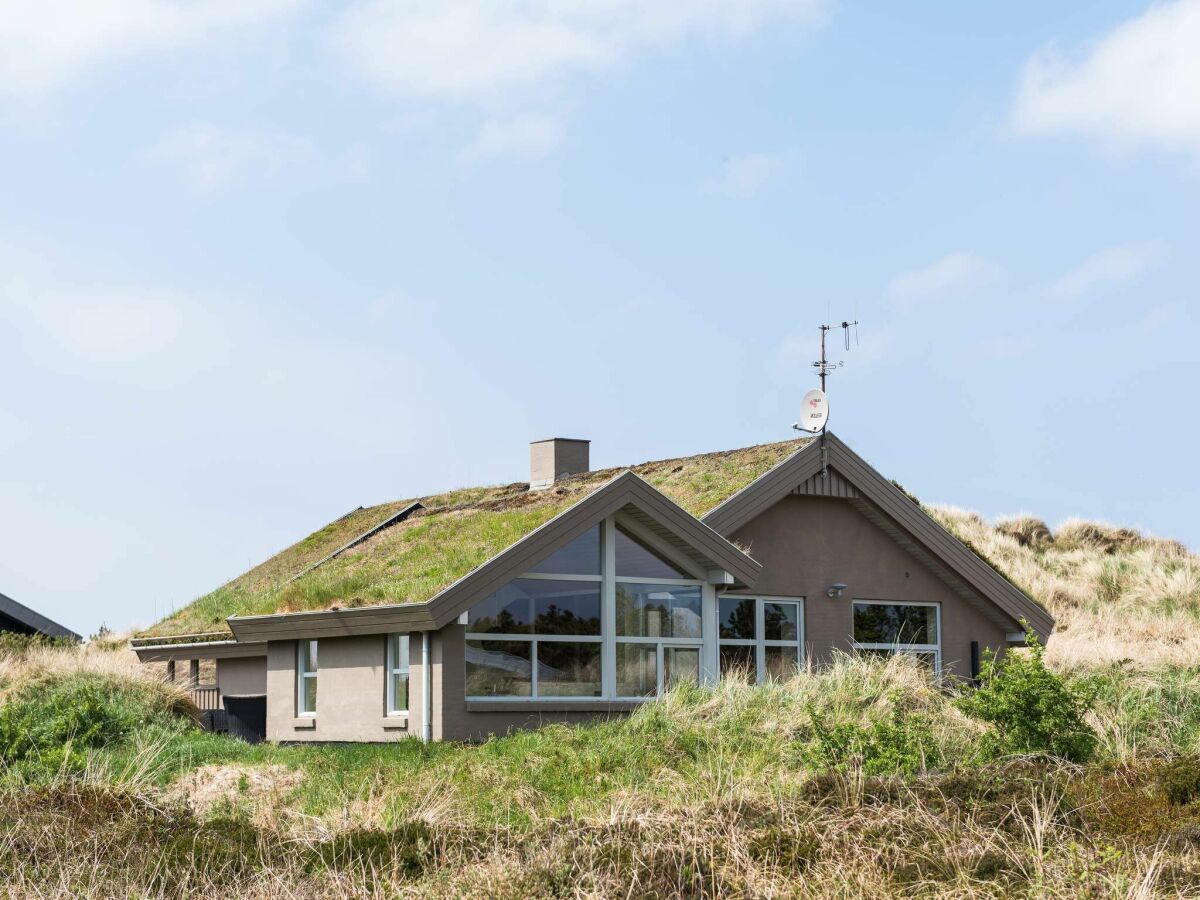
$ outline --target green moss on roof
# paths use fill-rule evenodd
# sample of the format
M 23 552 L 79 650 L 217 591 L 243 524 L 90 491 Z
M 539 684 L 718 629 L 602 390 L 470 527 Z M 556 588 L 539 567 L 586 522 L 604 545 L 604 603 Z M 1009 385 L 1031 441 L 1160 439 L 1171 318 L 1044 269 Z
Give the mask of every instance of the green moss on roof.
M 575 504 L 624 470 L 613 468 L 563 479 L 549 490 L 530 492 L 526 483 L 455 490 L 419 499 L 423 508 L 307 572 L 315 564 L 411 504 L 412 499 L 356 509 L 223 586 L 185 606 L 141 634 L 148 637 L 228 630 L 225 618 L 232 616 L 426 601 L 561 512 Z M 629 468 L 693 515 L 704 515 L 804 445 L 803 439 L 647 463 Z

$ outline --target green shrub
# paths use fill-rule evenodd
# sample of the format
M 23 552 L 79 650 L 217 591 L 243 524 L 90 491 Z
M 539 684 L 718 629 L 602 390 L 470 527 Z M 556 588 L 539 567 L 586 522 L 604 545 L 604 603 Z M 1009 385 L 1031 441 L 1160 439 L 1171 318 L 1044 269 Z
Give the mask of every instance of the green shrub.
M 1164 794 L 1171 803 L 1177 805 L 1185 805 L 1200 799 L 1200 758 L 1192 756 L 1184 756 L 1165 763 L 1158 773 L 1158 779 Z
M 914 775 L 942 765 L 943 761 L 927 715 L 916 711 L 904 712 L 898 703 L 892 707 L 889 715 L 864 725 L 856 722 L 834 722 L 810 706 L 809 715 L 813 730 L 811 742 L 801 752 L 802 760 L 816 768 L 844 770 L 853 759 L 859 760 L 865 775 Z
M 1027 753 L 1045 753 L 1071 761 L 1083 762 L 1093 757 L 1098 737 L 1084 719 L 1095 699 L 1093 690 L 1070 682 L 1046 668 L 1043 647 L 1031 631 L 1026 633 L 1026 652 L 1009 652 L 999 661 L 990 653 L 985 656 L 978 685 L 958 700 L 959 707 L 966 713 L 991 724 L 993 728 L 983 739 L 984 753 L 997 756 Z
M 21 767 L 30 774 L 45 774 L 64 769 L 77 769 L 82 763 L 86 749 L 110 746 L 123 741 L 139 728 L 153 724 L 174 724 L 194 716 L 194 710 L 187 701 L 162 686 L 95 674 L 78 672 L 27 683 L 8 696 L 0 709 L 0 762 Z

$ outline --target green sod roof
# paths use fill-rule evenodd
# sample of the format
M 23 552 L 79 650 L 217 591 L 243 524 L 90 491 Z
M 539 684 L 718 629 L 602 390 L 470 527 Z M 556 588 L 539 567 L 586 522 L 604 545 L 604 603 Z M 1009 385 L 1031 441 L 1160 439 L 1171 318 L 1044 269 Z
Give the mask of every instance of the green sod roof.
M 228 637 L 226 617 L 426 601 L 622 472 L 615 468 L 564 478 L 545 491 L 530 491 L 526 483 L 456 490 L 431 496 L 356 509 L 214 591 L 181 608 L 139 635 L 148 638 L 208 633 Z M 803 446 L 804 439 L 640 464 L 631 469 L 694 516 L 702 516 Z M 326 558 L 415 502 L 423 507 L 331 558 Z

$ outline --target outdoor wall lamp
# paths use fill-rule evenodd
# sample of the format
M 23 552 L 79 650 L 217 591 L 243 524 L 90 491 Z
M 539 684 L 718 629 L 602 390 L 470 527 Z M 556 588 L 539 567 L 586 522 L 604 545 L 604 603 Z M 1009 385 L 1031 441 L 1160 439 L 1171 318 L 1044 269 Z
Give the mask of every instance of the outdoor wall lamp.
M 841 598 L 843 591 L 849 586 L 843 583 L 835 583 L 828 588 L 826 594 L 828 598 Z

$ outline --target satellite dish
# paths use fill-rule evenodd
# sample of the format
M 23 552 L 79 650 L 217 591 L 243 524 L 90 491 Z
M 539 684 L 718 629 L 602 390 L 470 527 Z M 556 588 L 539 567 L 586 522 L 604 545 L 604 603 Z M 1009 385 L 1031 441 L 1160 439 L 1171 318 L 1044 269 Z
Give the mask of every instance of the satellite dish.
M 822 390 L 812 389 L 805 394 L 802 400 L 802 411 L 800 421 L 794 426 L 798 430 L 814 434 L 823 430 L 827 422 L 829 414 L 828 400 L 826 395 Z

